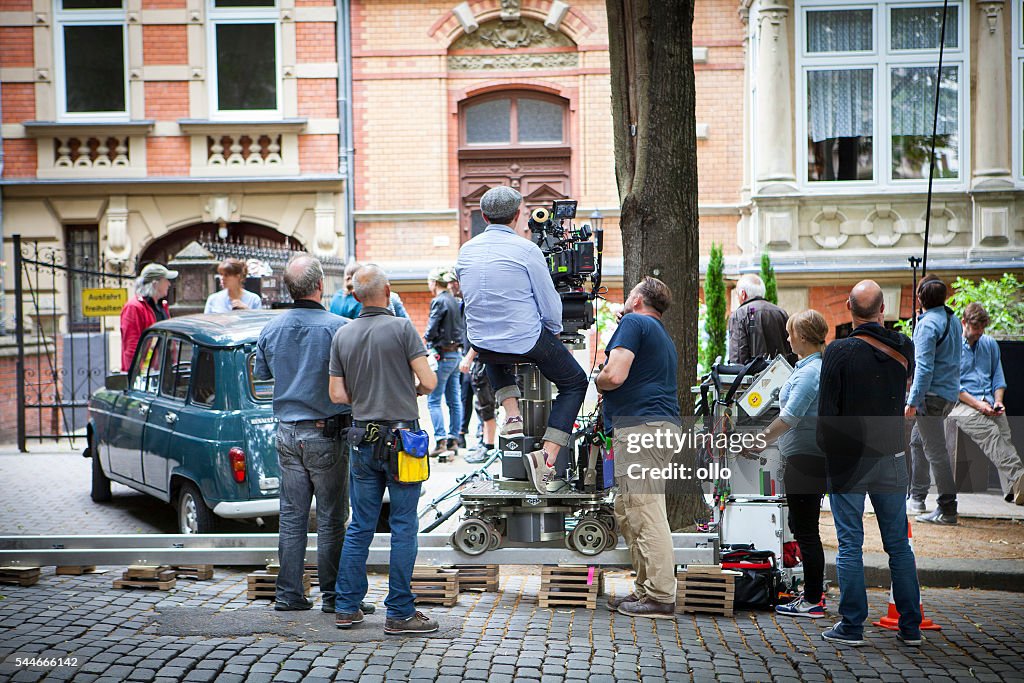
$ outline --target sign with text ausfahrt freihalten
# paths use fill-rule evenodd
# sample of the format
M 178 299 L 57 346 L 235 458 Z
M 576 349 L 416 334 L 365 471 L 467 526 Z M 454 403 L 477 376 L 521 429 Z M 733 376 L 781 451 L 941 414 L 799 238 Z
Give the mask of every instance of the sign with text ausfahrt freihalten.
M 82 290 L 82 314 L 86 317 L 98 317 L 119 315 L 127 299 L 127 290 L 123 288 L 88 288 Z

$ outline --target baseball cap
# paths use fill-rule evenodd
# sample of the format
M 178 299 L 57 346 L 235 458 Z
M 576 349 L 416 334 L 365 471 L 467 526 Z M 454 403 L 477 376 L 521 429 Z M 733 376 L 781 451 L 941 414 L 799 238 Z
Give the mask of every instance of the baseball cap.
M 157 263 L 150 263 L 143 268 L 139 276 L 143 283 L 149 283 L 156 282 L 164 278 L 172 280 L 178 277 L 179 271 L 167 269 L 164 265 Z

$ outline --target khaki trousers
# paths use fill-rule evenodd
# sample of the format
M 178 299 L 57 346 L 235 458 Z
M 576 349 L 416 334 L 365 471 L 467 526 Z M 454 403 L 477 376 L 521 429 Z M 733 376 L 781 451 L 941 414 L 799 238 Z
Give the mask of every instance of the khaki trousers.
M 660 603 L 675 604 L 677 583 L 670 526 L 667 519 L 665 483 L 660 480 L 630 478 L 627 473 L 630 464 L 638 464 L 644 467 L 663 468 L 671 461 L 672 453 L 668 448 L 639 448 L 636 439 L 646 433 L 653 434 L 655 430 L 679 434 L 679 427 L 671 422 L 658 421 L 636 426 L 615 429 L 613 441 L 616 481 L 620 488 L 615 501 L 616 521 L 630 551 L 633 567 L 636 572 L 634 592 L 638 597 L 647 597 Z
M 974 408 L 962 402 L 958 402 L 949 415 L 949 419 L 955 421 L 960 430 L 974 441 L 999 471 L 1004 496 L 1010 494 L 1013 486 L 1024 474 L 1024 465 L 1012 442 L 1012 436 L 1006 415 L 986 416 Z

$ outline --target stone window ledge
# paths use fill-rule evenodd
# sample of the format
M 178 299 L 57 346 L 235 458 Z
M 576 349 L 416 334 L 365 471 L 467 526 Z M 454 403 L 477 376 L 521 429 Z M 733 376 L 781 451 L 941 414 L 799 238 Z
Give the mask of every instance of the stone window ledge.
M 75 136 L 87 134 L 94 136 L 100 134 L 115 136 L 145 136 L 152 132 L 154 125 L 154 120 L 143 120 L 139 121 L 122 121 L 118 122 L 90 121 L 59 122 L 47 121 L 28 121 L 23 124 L 26 136 L 31 137 L 44 137 L 53 136 L 58 137 Z
M 180 119 L 178 123 L 181 130 L 185 135 L 198 134 L 208 134 L 223 131 L 234 131 L 243 130 L 247 133 L 261 133 L 265 132 L 288 133 L 298 133 L 304 130 L 307 124 L 307 118 L 290 118 L 274 121 L 239 121 L 195 119 Z

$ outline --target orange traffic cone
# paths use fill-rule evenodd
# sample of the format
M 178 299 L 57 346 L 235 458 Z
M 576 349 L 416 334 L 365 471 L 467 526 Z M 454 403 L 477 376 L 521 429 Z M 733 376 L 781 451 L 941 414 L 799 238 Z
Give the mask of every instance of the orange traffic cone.
M 889 598 L 887 614 L 879 619 L 878 621 L 872 622 L 874 626 L 881 627 L 890 630 L 898 630 L 899 613 L 894 602 L 892 587 L 891 586 Z M 921 606 L 922 621 L 920 627 L 921 630 L 941 630 L 941 626 L 936 624 L 931 619 L 924 617 L 923 602 L 922 601 Z M 908 539 L 912 548 L 912 531 L 909 519 L 908 520 Z

